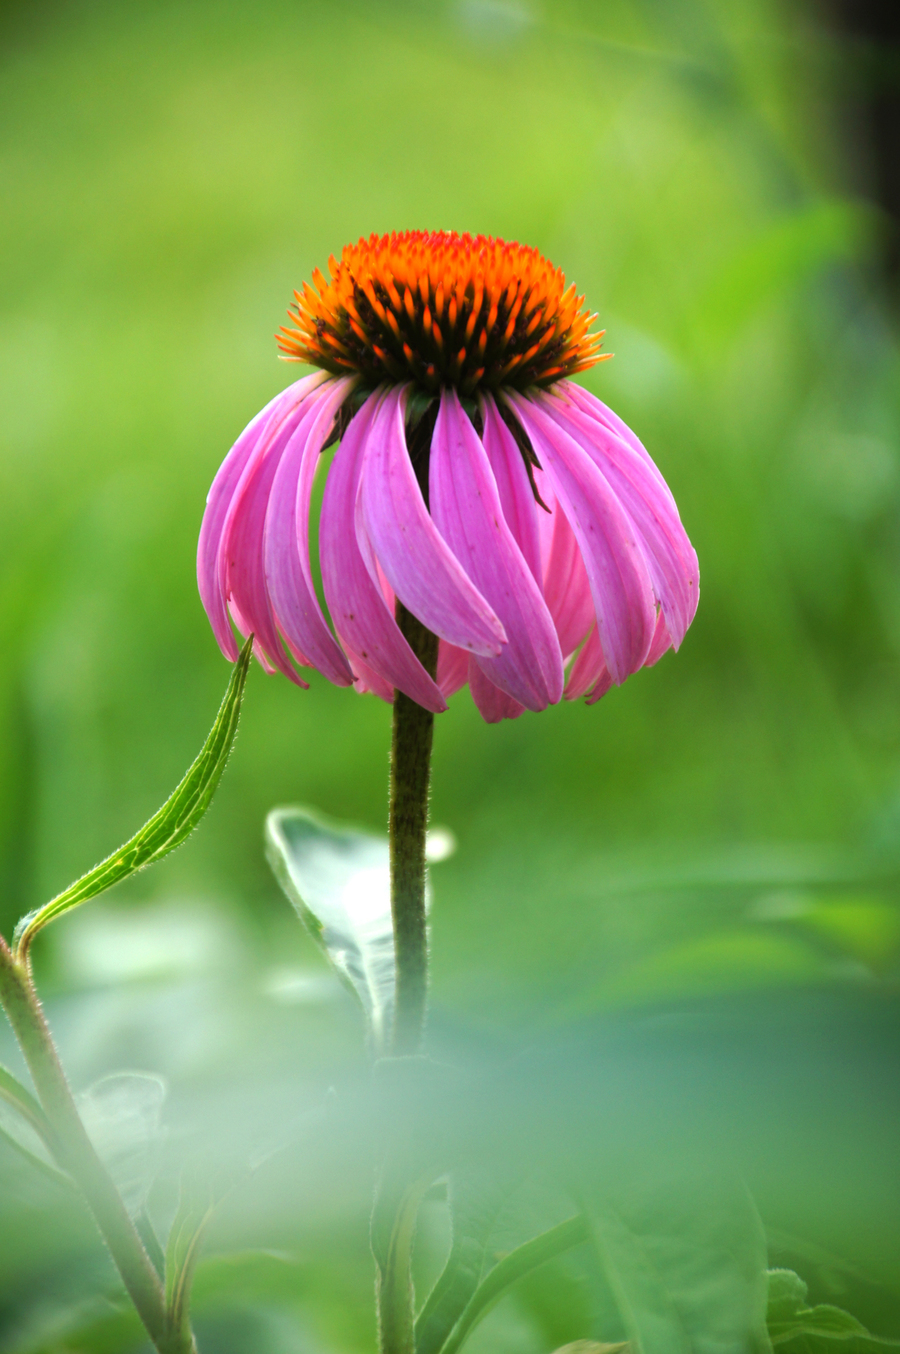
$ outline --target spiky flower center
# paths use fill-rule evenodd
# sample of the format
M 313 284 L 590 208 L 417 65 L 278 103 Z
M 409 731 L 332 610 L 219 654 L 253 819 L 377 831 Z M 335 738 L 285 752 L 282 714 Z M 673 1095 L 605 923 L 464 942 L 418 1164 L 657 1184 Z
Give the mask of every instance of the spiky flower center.
M 469 396 L 481 388 L 546 386 L 590 367 L 607 355 L 598 353 L 603 333 L 588 333 L 595 316 L 587 313 L 573 285 L 566 288 L 564 274 L 533 248 L 469 233 L 410 231 L 370 238 L 345 247 L 340 260 L 329 258 L 330 282 L 317 268 L 312 275 L 315 289 L 305 282 L 289 312 L 292 323 L 276 336 L 284 357 L 310 363 L 335 374 L 360 373 L 368 385 L 412 381 L 429 392 L 450 385 Z

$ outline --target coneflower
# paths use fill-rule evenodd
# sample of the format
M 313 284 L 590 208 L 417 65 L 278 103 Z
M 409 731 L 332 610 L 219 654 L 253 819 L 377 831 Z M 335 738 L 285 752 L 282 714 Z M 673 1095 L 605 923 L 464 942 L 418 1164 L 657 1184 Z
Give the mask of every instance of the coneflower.
M 234 661 L 239 653 L 231 626 L 253 636 L 261 663 L 305 686 L 297 667 L 315 667 L 334 683 L 372 692 L 395 704 L 391 828 L 398 971 L 397 1028 L 404 1022 L 403 982 L 409 984 L 407 1051 L 416 1044 L 424 1003 L 424 834 L 432 715 L 467 681 L 482 716 L 492 722 L 584 694 L 591 702 L 681 642 L 698 606 L 698 562 L 663 477 L 634 433 L 603 403 L 571 380 L 603 357 L 582 297 L 536 249 L 483 236 L 412 231 L 360 240 L 304 286 L 278 339 L 283 356 L 319 368 L 278 394 L 239 436 L 212 483 L 200 536 L 197 571 L 201 596 L 222 651 Z M 309 552 L 310 494 L 323 449 L 339 441 L 327 478 L 319 525 L 321 577 L 330 623 L 316 594 Z

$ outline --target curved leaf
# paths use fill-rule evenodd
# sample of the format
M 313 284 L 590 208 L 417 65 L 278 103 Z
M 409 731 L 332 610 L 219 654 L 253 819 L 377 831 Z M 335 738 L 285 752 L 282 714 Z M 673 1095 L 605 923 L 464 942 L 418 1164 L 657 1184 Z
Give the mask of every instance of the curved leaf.
M 778 1346 L 792 1341 L 791 1348 L 803 1354 L 812 1354 L 831 1349 L 835 1341 L 853 1341 L 852 1349 L 856 1351 L 894 1347 L 900 1347 L 900 1342 L 874 1336 L 851 1314 L 827 1303 L 810 1307 L 807 1301 L 807 1284 L 795 1272 L 782 1268 L 768 1271 L 767 1326 L 773 1345 Z
M 38 1169 L 58 1182 L 73 1187 L 70 1177 L 54 1165 L 53 1131 L 39 1103 L 8 1069 L 0 1064 L 0 1136 Z
M 223 773 L 236 734 L 241 702 L 252 651 L 252 635 L 243 647 L 211 731 L 200 753 L 170 797 L 155 815 L 125 844 L 51 901 L 21 919 L 14 934 L 17 961 L 23 959 L 33 938 L 43 927 L 66 911 L 98 895 L 128 877 L 161 859 L 185 840 L 197 825 L 207 810 Z
M 766 1297 L 766 1241 L 753 1203 L 743 1186 L 715 1188 L 696 1182 L 666 1189 L 657 1185 L 645 1192 L 629 1191 L 620 1198 L 597 1195 L 587 1208 L 597 1255 L 625 1325 L 632 1354 L 719 1354 L 725 1350 L 772 1354 L 765 1323 Z
M 511 1285 L 540 1265 L 589 1239 L 590 1227 L 584 1216 L 576 1215 L 519 1247 L 497 1263 L 473 1294 L 450 1337 L 441 1347 L 444 1354 L 455 1354 L 476 1324 L 485 1316 Z M 599 1350 L 621 1350 L 624 1346 L 590 1345 L 592 1354 Z
M 567 1217 L 572 1208 L 571 1199 L 524 1175 L 513 1165 L 504 1171 L 471 1165 L 451 1173 L 450 1204 L 453 1237 L 450 1254 L 443 1271 L 423 1307 L 416 1322 L 416 1354 L 436 1354 L 446 1346 L 456 1348 L 509 1284 L 554 1252 L 555 1240 L 562 1240 L 561 1250 L 578 1243 L 557 1230 L 566 1228 L 574 1221 Z M 549 1252 L 539 1260 L 528 1248 L 556 1234 Z M 521 1272 L 514 1269 L 519 1260 L 527 1262 Z
M 141 1216 L 157 1170 L 159 1150 L 163 1139 L 161 1112 L 166 1093 L 165 1082 L 153 1074 L 128 1072 L 112 1074 L 101 1079 L 77 1097 L 79 1114 L 96 1151 L 112 1177 L 132 1219 Z
M 170 1330 L 179 1334 L 189 1330 L 190 1314 L 189 1310 L 191 1287 L 205 1231 L 219 1199 L 210 1182 L 187 1181 L 183 1179 L 178 1208 L 170 1230 L 165 1257 L 165 1285 L 167 1316 Z
M 24 1119 L 46 1144 L 49 1149 L 53 1135 L 51 1127 L 42 1108 L 35 1098 L 6 1067 L 0 1064 L 0 1099 L 15 1108 Z
M 250 1172 L 244 1165 L 229 1169 L 221 1166 L 211 1168 L 207 1167 L 195 1173 L 184 1172 L 181 1180 L 178 1207 L 170 1229 L 165 1251 L 164 1274 L 167 1321 L 170 1332 L 186 1338 L 190 1336 L 190 1304 L 194 1278 L 206 1230 L 215 1211 L 225 1198 Z
M 389 849 L 387 839 L 331 825 L 306 809 L 296 807 L 277 808 L 267 815 L 265 834 L 268 859 L 278 881 L 315 941 L 319 944 L 345 984 L 355 993 L 365 1012 L 375 1053 L 384 1052 L 390 1037 L 394 998 L 395 964 L 390 895 Z

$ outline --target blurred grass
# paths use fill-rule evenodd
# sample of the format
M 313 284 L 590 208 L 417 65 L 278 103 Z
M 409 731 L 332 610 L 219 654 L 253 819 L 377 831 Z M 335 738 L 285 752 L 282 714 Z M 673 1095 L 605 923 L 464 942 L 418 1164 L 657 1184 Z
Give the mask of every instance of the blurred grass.
M 539 246 L 584 290 L 616 356 L 584 379 L 638 431 L 670 482 L 701 560 L 702 604 L 682 649 L 591 708 L 573 704 L 489 729 L 463 692 L 437 726 L 433 817 L 456 833 L 460 851 L 434 874 L 435 1038 L 642 1001 L 789 983 L 896 981 L 900 805 L 900 390 L 894 324 L 879 293 L 878 256 L 886 226 L 873 208 L 851 197 L 829 80 L 837 56 L 815 8 L 755 0 L 556 0 L 541 7 L 496 0 L 272 0 L 266 6 L 85 0 L 4 10 L 0 78 L 0 540 L 0 623 L 7 642 L 0 678 L 0 830 L 3 931 L 129 836 L 169 793 L 205 737 L 228 676 L 195 593 L 194 550 L 207 487 L 230 442 L 260 406 L 298 372 L 277 365 L 273 338 L 295 286 L 357 234 L 418 226 L 490 232 Z M 37 954 L 38 971 L 55 985 L 65 1051 L 79 1085 L 121 1064 L 154 1067 L 215 1103 L 217 1079 L 296 1075 L 319 1087 L 331 1059 L 354 1059 L 356 1027 L 332 1009 L 261 1007 L 251 982 L 225 1021 L 231 978 L 182 977 L 132 961 L 181 942 L 166 929 L 174 913 L 220 918 L 194 947 L 252 953 L 260 970 L 315 962 L 262 858 L 262 818 L 275 803 L 300 802 L 377 829 L 385 823 L 389 710 L 312 677 L 308 694 L 253 670 L 235 754 L 212 811 L 188 846 L 109 901 L 111 911 L 134 909 L 135 935 L 122 934 L 119 979 L 137 983 L 128 996 L 75 919 Z M 337 1344 L 364 1340 L 369 1314 L 345 1318 L 341 1294 L 321 1300 Z

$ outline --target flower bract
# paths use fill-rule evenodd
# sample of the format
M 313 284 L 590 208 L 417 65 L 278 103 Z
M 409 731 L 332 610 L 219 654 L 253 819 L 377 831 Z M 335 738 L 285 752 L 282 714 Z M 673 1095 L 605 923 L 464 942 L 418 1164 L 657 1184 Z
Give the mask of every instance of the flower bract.
M 537 251 L 503 241 L 452 233 L 408 232 L 359 242 L 297 294 L 292 326 L 278 337 L 284 355 L 319 367 L 277 395 L 244 430 L 221 465 L 208 496 L 198 551 L 199 590 L 221 649 L 232 660 L 238 655 L 233 629 L 253 635 L 261 664 L 304 686 L 298 667 L 315 667 L 333 682 L 392 699 L 396 689 L 436 713 L 466 682 L 484 719 L 493 722 L 581 695 L 592 702 L 682 641 L 699 600 L 697 559 L 663 477 L 634 433 L 601 401 L 568 378 L 601 359 L 581 298 Z M 414 655 L 396 620 L 397 601 L 440 639 L 437 671 L 430 675 Z M 318 594 L 310 553 L 310 513 L 314 480 L 326 447 L 338 440 L 325 485 L 318 531 L 322 598 Z

